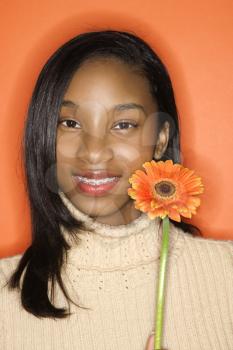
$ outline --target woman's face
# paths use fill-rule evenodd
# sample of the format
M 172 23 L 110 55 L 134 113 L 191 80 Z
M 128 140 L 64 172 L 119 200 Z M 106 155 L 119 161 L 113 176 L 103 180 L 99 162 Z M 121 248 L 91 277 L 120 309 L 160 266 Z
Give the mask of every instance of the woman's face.
M 103 223 L 114 225 L 127 224 L 139 216 L 141 212 L 134 208 L 134 201 L 127 195 L 127 190 L 130 186 L 128 179 L 135 170 L 143 169 L 142 165 L 145 161 L 149 161 L 153 158 L 155 147 L 159 147 L 157 131 L 157 123 L 155 114 L 158 110 L 157 106 L 150 93 L 148 81 L 127 65 L 114 58 L 100 58 L 86 61 L 75 73 L 65 94 L 62 107 L 60 112 L 56 144 L 57 168 L 57 178 L 59 187 L 66 195 L 76 208 Z

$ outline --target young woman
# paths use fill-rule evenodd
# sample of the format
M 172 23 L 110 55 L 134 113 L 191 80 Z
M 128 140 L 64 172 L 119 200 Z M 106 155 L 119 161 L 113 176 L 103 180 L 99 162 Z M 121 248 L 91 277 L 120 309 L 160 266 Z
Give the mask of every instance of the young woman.
M 180 163 L 179 129 L 178 116 L 171 83 L 167 70 L 149 45 L 133 33 L 110 30 L 80 34 L 59 48 L 43 67 L 36 84 L 30 104 L 24 134 L 24 155 L 28 195 L 31 207 L 32 229 L 32 245 L 22 254 L 0 260 L 1 287 L 0 292 L 0 348 L 6 350 L 14 349 L 35 350 L 136 350 L 153 349 L 153 338 L 147 339 L 154 329 L 155 299 L 161 240 L 161 219 L 150 220 L 147 215 L 135 209 L 133 200 L 127 194 L 129 176 L 146 161 L 171 159 L 176 163 Z M 169 255 L 163 338 L 164 348 L 171 350 L 233 350 L 233 242 L 205 239 L 195 234 L 198 230 L 192 225 L 171 221 Z

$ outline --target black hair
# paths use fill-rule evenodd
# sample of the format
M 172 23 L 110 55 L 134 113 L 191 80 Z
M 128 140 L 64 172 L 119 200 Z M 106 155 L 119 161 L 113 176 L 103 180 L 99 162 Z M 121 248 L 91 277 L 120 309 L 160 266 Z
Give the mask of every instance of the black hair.
M 180 163 L 179 123 L 177 110 L 170 78 L 166 68 L 157 55 L 148 44 L 134 33 L 114 30 L 97 31 L 82 33 L 61 46 L 47 61 L 38 77 L 31 99 L 25 124 L 23 139 L 23 158 L 26 177 L 26 189 L 29 199 L 31 214 L 32 243 L 26 250 L 20 260 L 16 269 L 8 281 L 10 289 L 20 288 L 20 280 L 22 276 L 21 300 L 23 308 L 37 317 L 64 318 L 71 314 L 69 301 L 80 307 L 70 299 L 61 276 L 61 269 L 70 247 L 62 234 L 60 225 L 67 229 L 75 240 L 79 241 L 77 231 L 83 227 L 81 223 L 73 217 L 60 198 L 56 175 L 56 136 L 59 113 L 63 97 L 74 73 L 87 59 L 99 57 L 115 57 L 135 68 L 148 79 L 152 95 L 158 103 L 160 125 L 162 126 L 165 120 L 169 121 L 171 128 L 168 146 L 161 160 L 172 159 L 174 163 Z M 58 308 L 53 305 L 53 300 L 55 281 L 59 285 L 68 302 L 69 310 L 62 308 Z M 184 222 L 178 222 L 171 220 L 174 225 L 188 233 L 194 234 L 201 231 L 196 227 Z M 51 282 L 51 301 L 48 295 L 49 289 L 49 282 Z

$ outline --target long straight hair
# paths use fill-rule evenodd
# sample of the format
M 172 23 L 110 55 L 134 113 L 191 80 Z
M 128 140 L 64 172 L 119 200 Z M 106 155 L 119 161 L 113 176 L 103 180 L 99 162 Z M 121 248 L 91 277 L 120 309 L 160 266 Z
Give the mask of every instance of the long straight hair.
M 131 66 L 148 79 L 152 96 L 157 102 L 159 111 L 158 116 L 159 125 L 162 126 L 165 120 L 168 120 L 171 127 L 167 149 L 161 160 L 172 159 L 174 163 L 180 163 L 180 140 L 178 114 L 170 78 L 166 68 L 157 55 L 145 41 L 133 33 L 113 30 L 103 30 L 91 32 L 82 33 L 61 46 L 47 61 L 38 77 L 31 99 L 25 124 L 22 146 L 26 180 L 26 191 L 29 198 L 31 217 L 32 244 L 26 249 L 19 262 L 16 269 L 8 281 L 8 287 L 12 289 L 16 288 L 20 291 L 20 280 L 23 276 L 21 294 L 22 307 L 30 313 L 38 317 L 64 318 L 70 315 L 70 302 L 81 308 L 69 297 L 61 276 L 61 270 L 64 259 L 67 259 L 67 252 L 70 248 L 61 231 L 61 224 L 67 229 L 72 237 L 79 242 L 77 234 L 78 230 L 84 227 L 82 223 L 73 217 L 60 198 L 56 174 L 56 137 L 59 113 L 64 94 L 76 70 L 88 59 L 92 57 L 114 57 Z M 57 282 L 68 302 L 68 309 L 55 307 L 53 303 L 55 281 Z M 180 228 L 188 234 L 200 234 L 200 230 L 195 226 L 182 222 L 178 222 L 171 220 L 175 226 Z M 51 280 L 51 291 L 48 288 Z M 51 292 L 51 301 L 48 293 Z

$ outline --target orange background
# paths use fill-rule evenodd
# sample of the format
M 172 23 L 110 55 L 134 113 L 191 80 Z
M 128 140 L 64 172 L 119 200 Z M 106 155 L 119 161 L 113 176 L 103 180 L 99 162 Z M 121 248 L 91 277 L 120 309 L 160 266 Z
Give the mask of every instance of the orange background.
M 233 239 L 233 232 L 231 223 L 233 198 L 232 174 L 233 170 L 233 119 L 231 110 L 233 98 L 233 48 L 232 44 L 233 24 L 233 1 L 198 0 L 192 3 L 182 0 L 167 1 L 143 0 L 91 1 L 67 0 L 38 0 L 7 1 L 2 0 L 0 5 L 1 15 L 1 70 L 0 158 L 0 257 L 22 253 L 31 242 L 29 206 L 23 183 L 24 179 L 21 161 L 20 144 L 27 107 L 37 76 L 48 57 L 64 42 L 81 32 L 104 29 L 130 30 L 141 36 L 157 51 L 169 70 L 173 84 L 180 117 L 181 133 L 182 159 L 184 165 L 196 171 L 202 177 L 205 187 L 205 192 L 201 197 L 202 203 L 195 217 L 187 221 L 198 226 L 205 237 L 220 239 Z

